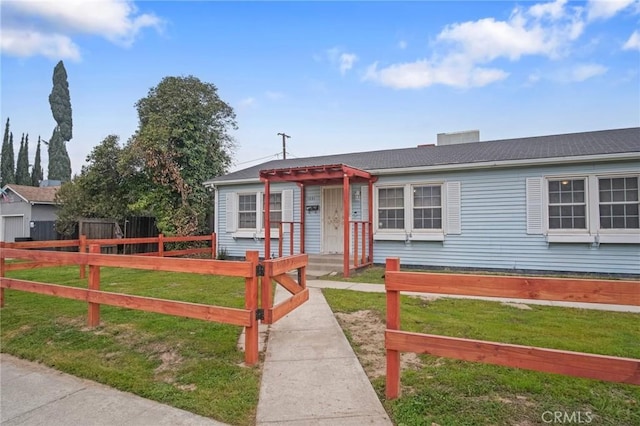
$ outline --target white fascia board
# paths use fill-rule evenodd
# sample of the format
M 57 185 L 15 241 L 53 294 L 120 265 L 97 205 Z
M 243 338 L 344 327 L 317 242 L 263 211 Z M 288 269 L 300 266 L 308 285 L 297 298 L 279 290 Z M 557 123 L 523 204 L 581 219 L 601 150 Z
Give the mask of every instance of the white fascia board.
M 246 179 L 241 179 L 221 181 L 211 182 L 213 181 L 208 181 L 203 183 L 204 187 L 209 187 L 216 188 L 221 186 L 232 185 L 250 184 L 255 183 L 259 183 L 261 182 L 259 178 L 244 178 Z
M 579 156 L 531 159 L 498 161 L 471 163 L 464 163 L 440 165 L 411 167 L 405 168 L 371 169 L 366 171 L 376 175 L 403 174 L 440 171 L 461 170 L 506 167 L 529 166 L 537 166 L 559 164 L 565 164 L 589 162 L 636 160 L 640 160 L 640 153 L 622 153 L 602 155 Z

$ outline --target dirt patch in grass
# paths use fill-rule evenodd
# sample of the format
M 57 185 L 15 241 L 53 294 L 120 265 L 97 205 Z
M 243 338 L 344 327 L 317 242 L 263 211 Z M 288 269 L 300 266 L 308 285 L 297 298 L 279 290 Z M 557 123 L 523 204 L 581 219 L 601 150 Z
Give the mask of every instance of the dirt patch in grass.
M 18 336 L 26 334 L 32 330 L 34 328 L 30 325 L 24 325 L 13 331 L 6 332 L 4 339 L 8 339 L 6 340 L 12 339 Z
M 363 310 L 350 313 L 337 313 L 335 314 L 342 327 L 348 332 L 353 344 L 359 348 L 358 355 L 360 362 L 370 379 L 374 379 L 386 375 L 386 353 L 384 345 L 384 333 L 386 326 L 385 322 L 373 311 L 369 310 Z M 421 367 L 422 363 L 418 355 L 414 353 L 401 353 L 401 363 L 403 369 L 417 369 Z

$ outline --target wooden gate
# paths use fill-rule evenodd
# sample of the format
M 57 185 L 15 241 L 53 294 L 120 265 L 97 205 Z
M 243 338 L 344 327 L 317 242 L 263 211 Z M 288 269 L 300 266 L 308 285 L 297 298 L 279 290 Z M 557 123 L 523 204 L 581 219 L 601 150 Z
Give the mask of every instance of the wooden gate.
M 308 254 L 301 254 L 292 256 L 278 258 L 264 261 L 262 265 L 263 269 L 258 275 L 262 274 L 261 281 L 261 303 L 263 315 L 262 323 L 271 325 L 308 300 L 309 296 L 309 292 L 306 286 L 306 269 L 308 262 Z M 273 301 L 272 280 L 286 289 L 292 296 L 274 306 Z M 296 270 L 297 277 L 293 278 L 289 272 Z

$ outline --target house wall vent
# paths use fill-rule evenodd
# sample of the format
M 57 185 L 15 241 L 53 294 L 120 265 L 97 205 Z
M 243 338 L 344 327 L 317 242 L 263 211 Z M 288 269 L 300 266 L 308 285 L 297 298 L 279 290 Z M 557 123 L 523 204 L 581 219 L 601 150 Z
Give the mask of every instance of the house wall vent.
M 459 144 L 465 143 L 480 142 L 480 134 L 479 130 L 468 130 L 470 131 L 465 131 L 446 133 L 441 133 L 437 134 L 437 145 L 441 146 Z

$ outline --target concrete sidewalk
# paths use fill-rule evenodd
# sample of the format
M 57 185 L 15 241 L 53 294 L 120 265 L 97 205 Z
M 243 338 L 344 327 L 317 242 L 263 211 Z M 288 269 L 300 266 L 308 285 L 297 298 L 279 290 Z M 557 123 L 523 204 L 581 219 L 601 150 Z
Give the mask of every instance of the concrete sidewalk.
M 33 426 L 64 426 L 165 425 L 185 425 L 214 426 L 223 424 L 208 418 L 152 401 L 87 380 L 81 379 L 32 362 L 19 359 L 6 354 L 0 354 L 0 423 L 4 426 L 28 425 Z
M 262 378 L 256 421 L 258 425 L 392 425 L 366 375 L 320 290 L 316 288 L 310 288 L 310 300 L 270 327 Z M 277 302 L 289 294 L 282 288 L 278 286 L 275 297 Z
M 539 300 L 508 298 L 484 297 L 441 294 L 410 292 L 402 292 L 403 295 L 407 295 L 421 297 L 426 297 L 431 299 L 442 298 L 449 298 L 472 299 L 508 303 L 562 307 L 585 309 L 602 310 L 617 312 L 625 312 L 640 313 L 640 306 L 574 302 L 570 302 Z M 319 280 L 315 279 L 307 281 L 307 287 L 320 289 L 329 288 L 364 292 L 385 293 L 385 286 L 381 284 L 358 283 L 326 280 Z

